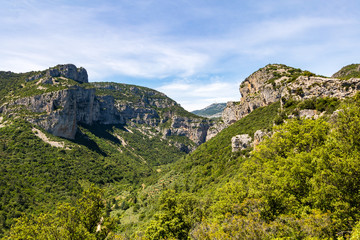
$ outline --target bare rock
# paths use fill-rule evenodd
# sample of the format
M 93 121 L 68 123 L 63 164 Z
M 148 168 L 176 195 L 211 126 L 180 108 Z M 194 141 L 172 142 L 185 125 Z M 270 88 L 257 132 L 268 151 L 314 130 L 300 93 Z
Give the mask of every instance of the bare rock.
M 164 131 L 164 136 L 186 136 L 191 140 L 197 145 L 201 145 L 200 144 L 205 142 L 206 140 L 207 133 L 210 126 L 209 121 L 205 119 L 195 119 L 184 117 L 180 117 L 176 115 L 174 115 L 171 119 L 171 126 Z
M 39 82 L 43 84 L 48 84 L 52 85 L 53 83 L 53 78 L 51 76 L 47 76 L 45 77 L 40 79 Z
M 300 118 L 303 117 L 307 119 L 312 118 L 318 119 L 317 118 L 321 115 L 319 115 L 317 110 L 309 109 L 304 109 L 299 111 L 299 116 Z
M 240 102 L 229 102 L 223 112 L 222 117 L 225 124 L 229 125 L 244 117 L 257 108 L 269 105 L 272 103 L 279 101 L 283 104 L 290 99 L 299 101 L 309 99 L 321 97 L 335 97 L 341 99 L 352 96 L 360 89 L 360 78 L 351 78 L 348 80 L 342 80 L 335 78 L 320 77 L 308 72 L 278 64 L 271 64 L 261 69 L 252 74 L 241 83 L 240 88 L 241 97 Z M 304 113 L 306 116 L 317 115 L 309 112 Z
M 12 110 L 12 106 L 21 106 L 26 108 L 31 111 L 41 115 L 33 116 L 29 115 L 28 120 L 33 123 L 43 128 L 56 136 L 62 137 L 70 139 L 74 139 L 77 129 L 78 124 L 84 124 L 91 125 L 96 122 L 102 124 L 117 124 L 124 123 L 124 119 L 114 105 L 114 99 L 110 96 L 102 98 L 97 98 L 95 95 L 95 89 L 86 89 L 79 87 L 72 87 L 72 88 L 19 99 L 1 108 L 4 113 L 10 113 Z
M 83 67 L 77 68 L 75 65 L 71 64 L 64 64 L 62 65 L 58 65 L 43 72 L 39 74 L 32 76 L 27 79 L 27 81 L 31 81 L 36 80 L 42 78 L 47 79 L 51 79 L 57 77 L 63 77 L 74 80 L 80 83 L 88 83 L 88 75 L 86 69 L 82 68 Z M 51 82 L 46 82 L 49 83 Z
M 253 146 L 255 150 L 256 146 L 260 144 L 264 139 L 264 137 L 269 136 L 269 133 L 265 131 L 261 130 L 257 130 L 254 134 L 254 137 Z
M 231 141 L 232 145 L 232 152 L 237 152 L 245 149 L 251 146 L 252 138 L 247 134 L 243 134 L 241 135 L 237 135 L 233 137 L 232 137 Z
M 210 125 L 210 126 L 207 131 L 206 137 L 206 141 L 207 141 L 214 137 L 221 131 L 227 127 L 227 125 L 225 123 L 221 122 L 215 122 L 214 124 Z

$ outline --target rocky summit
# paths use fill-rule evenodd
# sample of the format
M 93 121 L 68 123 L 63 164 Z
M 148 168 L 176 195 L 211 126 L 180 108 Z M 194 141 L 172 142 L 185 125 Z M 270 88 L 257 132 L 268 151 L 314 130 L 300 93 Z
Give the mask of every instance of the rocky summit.
M 247 115 L 257 108 L 269 105 L 278 101 L 282 102 L 281 106 L 290 100 L 297 101 L 321 97 L 335 97 L 340 99 L 354 95 L 360 87 L 360 79 L 350 76 L 357 76 L 359 65 L 353 64 L 345 67 L 330 78 L 316 75 L 312 73 L 280 64 L 270 64 L 253 73 L 240 84 L 241 101 L 237 102 L 228 102 L 222 114 L 222 121 L 212 120 L 187 112 L 177 103 L 162 93 L 145 87 L 116 83 L 89 83 L 86 69 L 70 64 L 62 64 L 42 71 L 19 74 L 8 72 L 1 72 L 4 76 L 16 78 L 12 85 L 7 91 L 10 81 L 4 83 L 3 93 L 0 102 L 0 114 L 9 117 L 24 116 L 27 121 L 40 127 L 53 135 L 69 139 L 75 139 L 80 124 L 91 125 L 97 124 L 104 125 L 109 125 L 113 124 L 128 125 L 139 128 L 146 134 L 150 135 L 155 132 L 165 138 L 172 138 L 176 146 L 186 152 L 192 151 L 199 145 L 210 139 L 223 129 Z M 305 109 L 300 111 L 301 115 L 316 115 L 317 113 Z
M 255 72 L 248 77 L 240 84 L 240 91 L 241 97 L 240 102 L 228 102 L 222 114 L 223 121 L 227 125 L 231 124 L 244 117 L 257 108 L 269 105 L 279 100 L 282 104 L 291 99 L 297 101 L 315 98 L 333 97 L 341 99 L 354 95 L 360 88 L 360 78 L 350 77 L 355 75 L 358 65 L 350 65 L 345 67 L 331 78 L 316 75 L 308 71 L 304 71 L 299 69 L 280 64 L 270 64 Z
M 88 75 L 86 69 L 82 68 L 83 67 L 77 68 L 75 65 L 71 64 L 64 64 L 62 65 L 58 65 L 40 73 L 32 76 L 27 79 L 27 81 L 31 81 L 41 79 L 43 83 L 48 83 L 53 84 L 52 79 L 58 77 L 62 77 L 74 80 L 80 83 L 88 83 Z
M 206 141 L 210 128 L 215 124 L 211 120 L 197 116 L 186 111 L 177 103 L 164 94 L 154 90 L 138 86 L 114 83 L 88 83 L 88 76 L 86 70 L 70 64 L 56 66 L 34 74 L 19 82 L 19 91 L 12 91 L 1 100 L 0 113 L 6 116 L 20 116 L 23 111 L 27 111 L 26 120 L 44 129 L 53 135 L 69 139 L 74 139 L 78 130 L 78 126 L 82 124 L 90 125 L 97 124 L 103 125 L 116 124 L 135 126 L 148 134 L 159 133 L 164 138 L 175 136 L 187 138 L 190 142 L 182 140 L 174 140 L 176 146 L 186 152 L 192 151 L 197 146 Z

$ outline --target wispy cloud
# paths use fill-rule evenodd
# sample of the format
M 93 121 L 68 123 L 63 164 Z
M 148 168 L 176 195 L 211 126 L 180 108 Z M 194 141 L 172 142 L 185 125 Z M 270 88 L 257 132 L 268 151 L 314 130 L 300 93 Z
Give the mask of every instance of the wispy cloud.
M 283 63 L 307 69 L 325 75 L 336 71 L 335 67 L 357 61 L 360 51 L 358 40 L 360 35 L 358 10 L 360 6 L 358 1 L 350 0 L 343 4 L 336 0 L 304 1 L 297 0 L 293 1 L 280 0 L 274 1 L 191 1 L 187 0 L 171 1 L 164 0 L 152 1 L 148 0 L 130 1 L 125 0 L 113 1 L 95 1 L 65 0 L 51 1 L 29 0 L 3 1 L 0 11 L 0 56 L 0 69 L 20 72 L 43 69 L 61 63 L 72 63 L 87 68 L 91 81 L 97 81 L 121 78 L 144 79 L 148 87 L 156 87 L 164 92 L 190 109 L 201 107 L 214 101 L 238 100 L 238 85 L 241 80 L 238 76 L 245 77 L 265 64 L 273 62 Z M 220 76 L 217 80 L 209 78 L 207 82 L 197 76 Z
M 175 99 L 182 99 L 181 104 L 184 108 L 192 111 L 193 110 L 201 109 L 213 103 L 220 103 L 230 101 L 239 101 L 240 97 L 239 88 L 240 81 L 230 81 L 228 82 L 222 79 L 217 78 L 213 78 L 208 82 L 200 82 L 189 79 L 180 79 L 170 83 L 157 88 L 157 90 L 164 92 L 168 95 Z

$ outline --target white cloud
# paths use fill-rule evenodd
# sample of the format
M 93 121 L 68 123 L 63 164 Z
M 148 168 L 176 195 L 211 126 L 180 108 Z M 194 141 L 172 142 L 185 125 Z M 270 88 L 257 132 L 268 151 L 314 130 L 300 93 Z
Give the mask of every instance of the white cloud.
M 274 2 L 260 1 L 249 5 L 229 2 L 223 3 L 200 1 L 102 1 L 95 3 L 91 1 L 82 6 L 80 1 L 52 1 L 20 0 L 4 2 L 0 11 L 0 56 L 0 70 L 8 70 L 20 72 L 43 69 L 61 63 L 73 63 L 88 70 L 90 81 L 108 80 L 117 76 L 145 79 L 148 83 L 147 87 L 162 86 L 159 89 L 178 101 L 186 108 L 192 110 L 204 107 L 212 103 L 240 99 L 238 88 L 239 82 L 221 79 L 210 79 L 206 82 L 195 77 L 201 75 L 240 76 L 247 75 L 258 69 L 260 64 L 273 62 L 282 63 L 314 71 L 319 69 L 321 74 L 334 72 L 339 69 L 329 69 L 335 66 L 340 66 L 347 61 L 356 61 L 359 51 L 358 45 L 359 33 L 357 13 L 349 14 L 345 4 L 335 3 L 344 7 L 339 15 L 330 11 L 334 1 L 330 1 L 325 7 L 330 9 L 312 8 L 312 4 L 320 6 L 308 0 L 305 10 L 298 7 L 304 5 L 303 1 L 279 1 Z
M 191 111 L 201 109 L 213 103 L 220 103 L 230 101 L 239 101 L 240 97 L 239 88 L 239 82 L 235 81 L 230 81 L 212 80 L 208 83 L 201 83 L 196 81 L 192 81 L 188 79 L 182 79 L 162 86 L 156 89 L 166 94 L 166 95 L 175 100 L 183 106 L 186 110 Z

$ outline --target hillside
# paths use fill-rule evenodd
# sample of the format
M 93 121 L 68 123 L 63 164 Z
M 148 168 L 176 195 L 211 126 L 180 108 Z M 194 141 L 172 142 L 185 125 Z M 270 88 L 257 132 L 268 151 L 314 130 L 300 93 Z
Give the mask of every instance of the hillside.
M 3 234 L 10 234 L 9 239 L 21 239 L 25 235 L 41 240 L 50 231 L 58 236 L 87 236 L 80 239 L 294 239 L 358 239 L 360 229 L 359 162 L 360 151 L 359 126 L 360 113 L 359 78 L 342 79 L 319 76 L 309 72 L 279 64 L 270 64 L 251 74 L 240 86 L 241 98 L 239 102 L 229 102 L 223 113 L 223 121 L 211 121 L 186 112 L 175 102 L 159 92 L 143 87 L 112 83 L 87 83 L 77 68 L 74 79 L 67 78 L 66 71 L 58 77 L 44 78 L 49 70 L 26 74 L 3 73 L 4 77 L 0 83 L 9 88 L 1 99 L 0 132 L 1 180 L 1 221 Z M 27 214 L 7 232 L 10 226 L 23 212 Z M 106 194 L 101 194 L 97 189 L 89 186 L 93 183 L 104 189 Z M 73 122 L 71 129 L 63 122 Z M 96 233 L 96 225 L 100 226 L 100 231 Z M 67 69 L 60 66 L 57 71 Z M 69 135 L 58 137 L 65 132 Z M 8 83 L 10 78 L 14 85 Z
M 354 95 L 360 86 L 359 80 L 355 78 L 351 78 L 347 80 L 343 80 L 336 78 L 328 78 L 323 76 L 319 76 L 313 73 L 281 64 L 270 64 L 255 72 L 248 77 L 241 83 L 240 88 L 241 98 L 239 102 L 228 102 L 226 107 L 222 115 L 224 122 L 228 125 L 242 118 L 258 107 L 266 106 L 280 100 L 282 105 L 289 101 L 295 101 L 308 100 L 316 98 L 335 98 L 342 99 Z
M 210 118 L 217 118 L 221 117 L 223 111 L 226 106 L 226 103 L 214 103 L 204 108 L 204 109 L 192 111 L 192 113 L 197 115 L 200 116 Z
M 274 90 L 275 96 L 267 95 L 269 99 L 273 97 L 276 101 L 256 107 L 191 153 L 174 163 L 169 174 L 161 178 L 157 184 L 138 191 L 138 195 L 141 200 L 136 204 L 140 207 L 134 212 L 130 210 L 120 212 L 127 217 L 134 216 L 133 220 L 124 222 L 121 230 L 130 236 L 143 236 L 147 239 L 185 238 L 200 239 L 335 239 L 341 236 L 357 236 L 360 211 L 356 184 L 360 169 L 358 165 L 358 120 L 360 113 L 357 91 L 357 85 L 360 79 L 351 80 L 352 85 L 346 85 L 338 90 L 332 86 L 337 86 L 336 79 L 312 76 L 305 76 L 310 82 L 301 94 L 289 88 L 304 83 L 304 71 L 298 70 L 295 75 L 290 75 L 288 79 L 295 79 L 287 83 L 288 97 L 280 100 Z M 234 149 L 234 136 L 250 136 L 252 143 L 239 150 Z M 267 85 L 268 77 L 259 74 L 257 79 L 259 89 Z M 323 91 L 315 91 L 316 85 L 309 87 L 316 80 L 334 84 L 320 85 Z M 259 95 L 254 95 L 252 99 L 256 102 Z M 326 93 L 331 88 L 333 93 Z
M 332 75 L 333 78 L 338 78 L 348 80 L 346 79 L 355 78 L 359 78 L 360 76 L 360 64 L 351 64 L 342 68 L 337 72 Z
M 86 70 L 72 65 L 59 65 L 48 70 L 26 73 L 0 72 L 0 169 L 1 175 L 0 200 L 0 236 L 7 231 L 17 218 L 23 213 L 37 213 L 41 211 L 53 211 L 57 202 L 68 202 L 79 195 L 83 187 L 93 183 L 103 187 L 117 190 L 109 190 L 109 196 L 116 196 L 123 191 L 135 188 L 145 181 L 151 183 L 166 171 L 166 165 L 177 160 L 205 141 L 207 130 L 214 123 L 210 121 L 187 112 L 177 103 L 162 93 L 144 87 L 114 83 L 88 83 Z

